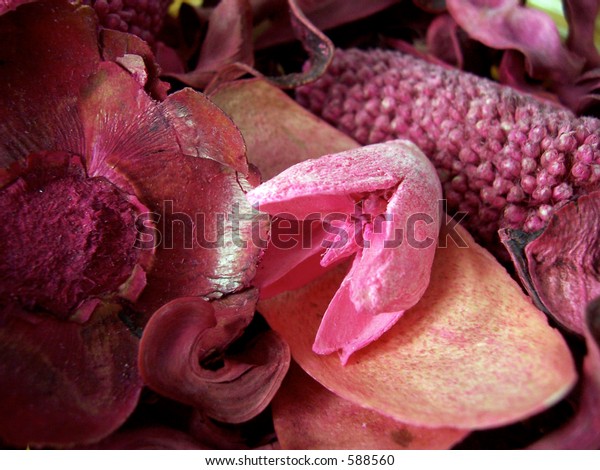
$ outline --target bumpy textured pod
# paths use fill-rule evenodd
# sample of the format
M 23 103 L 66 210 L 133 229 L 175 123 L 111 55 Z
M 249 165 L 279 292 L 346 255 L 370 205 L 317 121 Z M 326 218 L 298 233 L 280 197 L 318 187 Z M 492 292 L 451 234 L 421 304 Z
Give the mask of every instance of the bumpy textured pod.
M 600 120 L 589 117 L 579 118 L 557 104 L 543 101 L 474 75 L 433 64 L 396 51 L 366 50 L 338 50 L 328 72 L 316 82 L 298 89 L 296 100 L 363 144 L 380 142 L 400 138 L 408 138 L 418 145 L 433 161 L 442 182 L 449 210 L 468 212 L 467 227 L 485 241 L 496 241 L 497 228 L 516 228 L 532 233 L 543 228 L 555 210 L 573 198 L 600 187 Z

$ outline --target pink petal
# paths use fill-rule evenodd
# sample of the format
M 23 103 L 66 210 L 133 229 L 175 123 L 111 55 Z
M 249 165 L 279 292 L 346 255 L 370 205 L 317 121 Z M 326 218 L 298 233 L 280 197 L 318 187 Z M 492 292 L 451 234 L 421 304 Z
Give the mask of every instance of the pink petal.
M 258 335 L 239 353 L 227 353 L 227 349 L 241 334 L 252 318 L 257 295 L 255 289 L 238 294 L 233 294 L 221 300 L 210 302 L 194 297 L 176 299 L 157 311 L 146 325 L 140 346 L 139 367 L 144 381 L 153 389 L 166 396 L 201 409 L 209 416 L 221 421 L 235 423 L 246 421 L 260 413 L 268 404 L 282 381 L 289 364 L 289 350 L 276 334 L 269 331 Z
M 465 437 L 468 431 L 445 428 L 430 429 L 408 425 L 387 417 L 374 411 L 363 408 L 341 398 L 330 392 L 303 372 L 299 366 L 292 364 L 289 372 L 272 404 L 274 424 L 278 439 L 283 449 L 395 449 L 399 450 L 420 449 L 448 449 Z
M 369 146 L 300 163 L 290 168 L 248 193 L 247 198 L 261 210 L 274 215 L 285 213 L 303 219 L 311 216 L 324 219 L 333 212 L 350 215 L 354 212 L 356 194 L 387 190 L 393 193 L 387 204 L 386 215 L 392 217 L 391 221 L 383 221 L 373 235 L 370 248 L 361 249 L 350 274 L 326 312 L 314 346 L 317 353 L 326 354 L 340 349 L 343 363 L 355 351 L 373 341 L 390 328 L 406 309 L 412 307 L 421 297 L 427 286 L 439 228 L 438 203 L 442 196 L 440 184 L 435 171 L 429 160 L 411 143 L 404 141 L 394 141 L 386 144 Z M 428 218 L 427 222 L 418 226 L 415 240 L 410 240 L 409 232 L 416 227 L 412 220 L 415 216 Z M 391 239 L 398 242 L 393 248 L 386 245 Z M 348 300 L 354 304 L 354 309 L 349 309 Z M 427 247 L 417 241 L 429 241 Z M 397 231 L 402 231 L 399 240 Z
M 136 367 L 138 341 L 118 316 L 119 308 L 104 306 L 98 309 L 85 324 L 59 321 L 48 317 L 38 317 L 35 324 L 17 318 L 4 311 L 0 311 L 0 398 L 0 439 L 17 447 L 38 443 L 46 445 L 63 445 L 91 442 L 101 439 L 116 430 L 131 413 L 136 406 L 142 385 Z
M 578 75 L 583 65 L 581 58 L 570 52 L 562 45 L 559 33 L 552 19 L 541 11 L 521 6 L 518 0 L 496 0 L 491 2 L 484 0 L 447 0 L 447 7 L 458 24 L 473 38 L 494 49 L 515 49 L 526 55 L 528 72 L 533 78 L 544 79 L 549 78 L 559 83 L 570 81 Z
M 329 272 L 307 286 L 260 302 L 259 309 L 274 330 L 280 333 L 289 344 L 294 358 L 305 371 L 338 396 L 403 422 L 426 427 L 450 427 L 464 429 L 482 429 L 515 422 L 550 407 L 569 391 L 576 378 L 570 351 L 558 332 L 549 327 L 543 314 L 534 307 L 518 286 L 492 256 L 476 244 L 461 227 L 456 230 L 469 247 L 460 248 L 453 244 L 437 249 L 429 287 L 418 304 L 410 310 L 380 339 L 354 354 L 344 368 L 334 356 L 318 356 L 310 349 L 321 318 L 346 273 L 343 266 Z

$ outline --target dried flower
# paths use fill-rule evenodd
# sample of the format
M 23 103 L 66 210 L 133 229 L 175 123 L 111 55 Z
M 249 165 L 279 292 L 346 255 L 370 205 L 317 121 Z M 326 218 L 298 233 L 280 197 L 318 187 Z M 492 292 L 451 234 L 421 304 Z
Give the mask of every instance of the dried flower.
M 231 121 L 203 95 L 187 89 L 166 97 L 165 86 L 153 76 L 152 60 L 146 45 L 136 37 L 106 30 L 100 39 L 93 9 L 57 0 L 29 3 L 0 16 L 0 74 L 6 84 L 0 97 L 0 210 L 3 220 L 0 239 L 0 439 L 12 445 L 63 445 L 98 441 L 119 427 L 135 408 L 142 385 L 137 366 L 139 329 L 158 308 L 181 296 L 194 296 L 211 307 L 209 301 L 247 288 L 260 250 L 252 244 L 225 243 L 207 248 L 199 243 L 199 235 L 212 242 L 232 231 L 219 225 L 220 214 L 233 214 L 234 207 L 251 211 L 243 193 L 252 188 L 242 137 Z M 249 240 L 250 225 L 239 224 L 238 239 Z

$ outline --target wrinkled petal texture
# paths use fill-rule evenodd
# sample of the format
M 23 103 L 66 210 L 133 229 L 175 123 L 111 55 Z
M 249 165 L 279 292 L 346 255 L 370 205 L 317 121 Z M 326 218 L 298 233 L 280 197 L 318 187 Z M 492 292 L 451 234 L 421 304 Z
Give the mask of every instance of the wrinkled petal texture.
M 403 422 L 426 427 L 450 427 L 464 429 L 489 428 L 521 420 L 553 405 L 569 391 L 577 378 L 569 349 L 558 332 L 549 327 L 543 314 L 534 307 L 518 286 L 492 256 L 476 244 L 464 229 L 458 226 L 456 230 L 468 247 L 460 248 L 451 241 L 446 243 L 449 232 L 442 232 L 441 246 L 436 253 L 429 287 L 419 303 L 411 309 L 380 339 L 355 354 L 343 368 L 333 356 L 317 356 L 310 348 L 322 316 L 345 274 L 343 265 L 301 289 L 259 302 L 259 310 L 271 325 L 289 344 L 295 361 L 316 380 L 340 397 Z
M 385 144 L 369 146 L 299 163 L 248 193 L 247 198 L 261 210 L 273 215 L 286 214 L 301 220 L 318 217 L 324 221 L 331 214 L 351 215 L 355 209 L 358 194 L 368 194 L 387 189 L 391 194 L 385 202 L 386 219 L 379 223 L 373 222 L 372 240 L 357 255 L 352 269 L 328 308 L 315 342 L 315 351 L 325 354 L 340 350 L 343 363 L 356 350 L 370 343 L 392 326 L 404 310 L 413 306 L 420 298 L 427 287 L 439 229 L 438 203 L 442 196 L 441 187 L 434 167 L 418 148 L 408 141 L 395 141 Z M 426 223 L 417 224 L 415 217 L 420 220 L 427 219 Z M 388 246 L 393 239 L 397 242 L 394 246 Z M 404 238 L 398 241 L 398 234 Z
M 82 443 L 95 441 L 104 437 L 122 424 L 136 406 L 141 388 L 141 381 L 136 366 L 138 342 L 118 316 L 118 308 L 104 307 L 101 311 L 97 310 L 91 319 L 83 325 L 46 318 L 34 324 L 16 318 L 12 315 L 0 312 L 0 439 L 17 446 L 33 444 L 67 445 L 75 442 Z
M 237 423 L 247 421 L 262 411 L 269 403 L 280 384 L 288 368 L 290 359 L 288 346 L 273 332 L 269 331 L 258 335 L 240 353 L 226 354 L 227 347 L 239 337 L 252 318 L 257 297 L 257 290 L 249 290 L 217 301 L 209 302 L 199 298 L 181 298 L 173 301 L 158 310 L 152 317 L 146 327 L 140 344 L 139 367 L 145 383 L 155 390 L 164 395 L 203 410 L 209 416 L 222 422 Z
M 494 49 L 515 49 L 524 54 L 527 60 L 528 73 L 535 78 L 544 79 L 548 77 L 559 83 L 572 80 L 578 75 L 583 66 L 583 60 L 568 50 L 562 45 L 559 33 L 552 19 L 541 11 L 521 6 L 518 0 L 495 0 L 491 2 L 484 0 L 447 0 L 447 6 L 454 19 L 471 37 Z
M 571 330 L 580 334 L 584 332 L 584 316 L 587 303 L 600 294 L 600 278 L 597 267 L 600 261 L 600 245 L 598 241 L 600 213 L 600 192 L 595 191 L 576 200 L 558 210 L 542 234 L 525 247 L 525 254 L 532 287 L 542 303 L 559 322 Z
M 567 42 L 569 49 L 581 56 L 586 58 L 587 62 L 587 68 L 591 68 L 600 66 L 600 55 L 597 50 L 595 45 L 594 36 L 597 16 L 600 9 L 600 3 L 596 0 L 564 0 L 563 7 L 569 27 Z
M 392 449 L 400 450 L 419 449 L 448 449 L 467 435 L 468 431 L 446 428 L 430 429 L 407 425 L 370 410 L 361 407 L 337 396 L 312 379 L 297 365 L 292 365 L 289 373 L 272 403 L 274 427 L 280 444 L 283 449 Z

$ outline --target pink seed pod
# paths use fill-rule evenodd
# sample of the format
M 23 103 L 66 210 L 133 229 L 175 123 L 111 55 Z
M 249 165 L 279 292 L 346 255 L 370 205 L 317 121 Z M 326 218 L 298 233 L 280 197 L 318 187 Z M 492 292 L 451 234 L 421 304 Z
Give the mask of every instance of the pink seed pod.
M 546 102 L 474 75 L 433 64 L 396 51 L 351 49 L 337 51 L 331 66 L 322 78 L 297 90 L 298 102 L 362 143 L 367 144 L 401 138 L 411 139 L 429 157 L 437 169 L 451 211 L 464 210 L 468 211 L 467 228 L 486 242 L 498 243 L 497 231 L 500 227 L 534 232 L 543 228 L 552 213 L 572 199 L 599 187 L 600 141 L 600 120 L 589 117 L 579 118 L 557 104 Z M 373 76 L 367 70 L 377 71 Z

